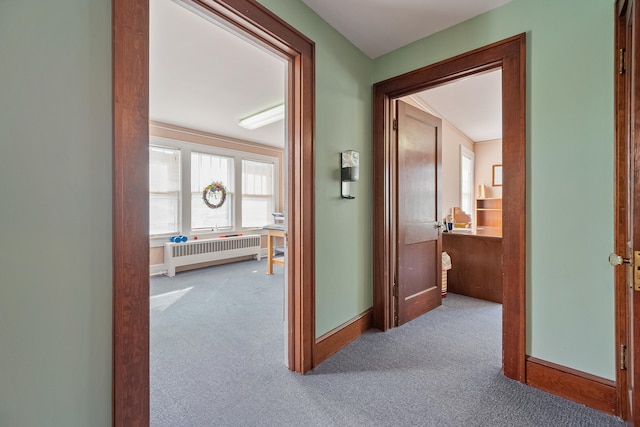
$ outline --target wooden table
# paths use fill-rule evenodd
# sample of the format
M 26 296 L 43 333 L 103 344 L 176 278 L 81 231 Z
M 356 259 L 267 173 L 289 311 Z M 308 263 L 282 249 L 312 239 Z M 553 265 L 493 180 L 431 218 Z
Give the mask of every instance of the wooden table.
M 278 224 L 274 224 L 263 227 L 267 230 L 268 250 L 268 261 L 267 274 L 273 274 L 273 264 L 285 266 L 284 256 L 280 257 L 274 257 L 274 251 L 275 247 L 274 240 L 277 237 L 285 237 L 284 225 Z

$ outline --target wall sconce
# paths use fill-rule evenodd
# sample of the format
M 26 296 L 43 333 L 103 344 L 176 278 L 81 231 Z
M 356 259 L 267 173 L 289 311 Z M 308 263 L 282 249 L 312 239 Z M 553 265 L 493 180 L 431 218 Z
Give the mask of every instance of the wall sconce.
M 355 199 L 355 197 L 351 195 L 351 183 L 359 181 L 359 152 L 352 150 L 348 150 L 340 153 L 341 171 L 341 197 L 347 199 Z

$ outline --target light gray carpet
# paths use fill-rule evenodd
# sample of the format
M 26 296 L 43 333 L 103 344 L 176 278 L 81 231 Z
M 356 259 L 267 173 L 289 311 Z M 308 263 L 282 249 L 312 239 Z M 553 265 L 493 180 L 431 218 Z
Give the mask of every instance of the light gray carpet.
M 283 284 L 282 267 L 276 266 L 274 276 L 265 275 L 266 261 L 248 261 L 177 274 L 175 278 L 157 277 L 151 280 L 151 426 L 453 426 L 625 426 L 621 420 L 507 379 L 500 372 L 500 339 L 501 305 L 451 294 L 443 300 L 443 306 L 403 326 L 385 333 L 369 332 L 304 376 L 289 372 L 283 364 L 284 343 L 282 313 Z

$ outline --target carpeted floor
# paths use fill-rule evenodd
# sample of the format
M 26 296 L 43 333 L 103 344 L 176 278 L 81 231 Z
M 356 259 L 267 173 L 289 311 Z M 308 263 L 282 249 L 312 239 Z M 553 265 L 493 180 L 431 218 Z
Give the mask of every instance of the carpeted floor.
M 501 305 L 451 294 L 443 300 L 443 306 L 403 326 L 384 333 L 370 331 L 305 376 L 289 372 L 284 365 L 283 284 L 282 267 L 276 266 L 274 276 L 266 276 L 266 260 L 243 262 L 180 273 L 175 278 L 155 277 L 151 280 L 151 426 L 435 426 L 588 426 L 601 427 L 625 425 L 621 420 L 507 379 L 500 372 Z

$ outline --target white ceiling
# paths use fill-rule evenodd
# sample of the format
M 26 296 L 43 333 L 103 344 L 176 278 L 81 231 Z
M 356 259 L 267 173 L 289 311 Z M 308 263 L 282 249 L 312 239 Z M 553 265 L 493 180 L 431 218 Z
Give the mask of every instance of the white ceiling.
M 286 70 L 284 61 L 223 29 L 170 0 L 150 0 L 150 116 L 152 120 L 234 138 L 270 145 L 284 146 L 284 121 L 280 121 L 255 130 L 247 130 L 237 125 L 240 119 L 283 103 L 285 90 Z
M 502 138 L 502 100 L 501 81 L 502 73 L 500 69 L 492 72 L 461 79 L 417 94 L 419 98 L 431 108 L 435 114 L 447 120 L 470 139 L 475 142 L 487 141 Z
M 275 146 L 283 147 L 285 139 L 284 120 L 256 130 L 246 130 L 237 125 L 240 119 L 282 103 L 285 97 L 286 65 L 282 60 L 229 32 L 171 0 L 150 0 L 150 116 L 152 120 L 224 136 Z M 371 57 L 377 56 L 506 3 L 511 0 L 302 0 L 358 47 Z M 500 138 L 497 134 L 501 129 L 499 91 L 490 90 L 500 79 L 486 75 L 433 89 L 419 96 L 438 113 L 475 141 Z
M 334 28 L 370 57 L 375 58 L 427 36 L 467 20 L 512 1 L 510 0 L 301 0 L 306 4 Z

